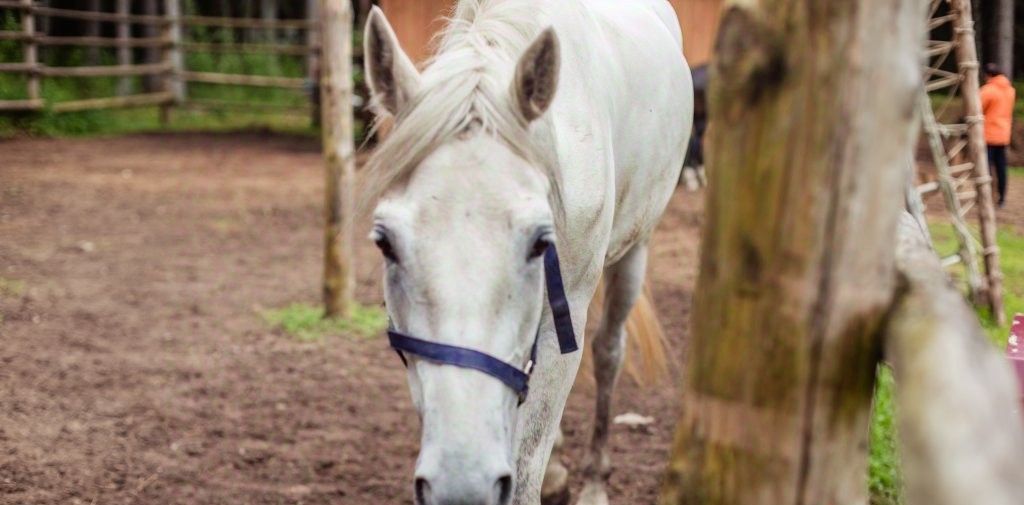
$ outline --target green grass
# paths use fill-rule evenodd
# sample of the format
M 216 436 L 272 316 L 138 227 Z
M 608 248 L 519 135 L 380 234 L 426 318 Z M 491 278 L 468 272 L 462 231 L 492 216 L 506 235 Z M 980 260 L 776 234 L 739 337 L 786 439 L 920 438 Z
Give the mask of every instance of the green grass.
M 899 505 L 903 503 L 901 496 L 902 483 L 896 438 L 894 391 L 894 382 L 891 370 L 883 364 L 879 370 L 870 437 L 869 481 L 872 505 Z M 1016 313 L 1024 313 L 1024 236 L 1015 230 L 1004 227 L 998 231 L 997 238 L 1001 253 L 1001 265 L 1004 278 L 1004 303 L 1008 321 Z M 998 326 L 987 308 L 978 308 L 979 319 L 991 342 L 1002 352 L 1009 333 L 1009 325 Z M 951 226 L 939 223 L 931 225 L 930 229 L 937 252 L 944 257 L 957 251 L 957 242 Z M 1024 171 L 1015 169 L 1013 177 L 1024 177 Z M 953 270 L 954 277 L 959 273 Z
M 869 484 L 872 505 L 896 505 L 901 503 L 901 493 L 902 485 L 895 432 L 896 428 L 895 411 L 893 394 L 894 388 L 894 380 L 891 369 L 886 365 L 881 365 L 878 370 L 877 383 L 872 413 L 872 421 L 870 433 Z
M 387 316 L 381 308 L 356 305 L 349 318 L 324 318 L 324 308 L 301 303 L 295 303 L 282 308 L 263 312 L 264 319 L 274 327 L 302 341 L 315 341 L 331 335 L 343 335 L 370 338 L 379 334 L 387 327 Z

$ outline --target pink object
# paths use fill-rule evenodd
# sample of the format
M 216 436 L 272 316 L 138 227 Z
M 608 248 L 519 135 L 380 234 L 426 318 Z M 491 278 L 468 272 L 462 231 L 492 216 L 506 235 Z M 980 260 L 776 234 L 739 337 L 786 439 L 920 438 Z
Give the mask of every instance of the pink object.
M 1017 314 L 1014 318 L 1011 328 L 1011 330 L 1007 345 L 1007 356 L 1010 360 L 1016 373 L 1020 387 L 1022 404 L 1024 401 L 1024 314 Z

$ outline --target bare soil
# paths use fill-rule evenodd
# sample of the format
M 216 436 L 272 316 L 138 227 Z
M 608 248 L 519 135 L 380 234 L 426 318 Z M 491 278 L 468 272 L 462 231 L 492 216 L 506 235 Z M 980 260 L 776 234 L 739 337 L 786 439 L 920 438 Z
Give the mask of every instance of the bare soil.
M 87 140 L 19 140 L 0 142 L 0 419 L 0 504 L 319 504 L 411 503 L 411 476 L 418 443 L 418 421 L 410 403 L 401 366 L 382 338 L 360 339 L 339 334 L 307 344 L 267 327 L 261 310 L 318 298 L 321 267 L 321 164 L 316 140 L 258 133 L 153 135 Z M 648 390 L 623 380 L 614 411 L 653 415 L 655 423 L 644 432 L 613 427 L 612 503 L 652 504 L 666 459 L 678 406 L 675 369 L 672 382 Z M 656 300 L 676 355 L 682 351 L 695 278 L 701 195 L 678 192 L 655 238 L 651 268 Z M 579 471 L 593 406 L 593 388 L 584 382 L 574 391 L 565 416 L 567 446 L 561 457 L 574 473 L 574 491 L 580 490 Z M 366 304 L 380 303 L 378 258 L 370 245 L 360 242 L 358 297 Z

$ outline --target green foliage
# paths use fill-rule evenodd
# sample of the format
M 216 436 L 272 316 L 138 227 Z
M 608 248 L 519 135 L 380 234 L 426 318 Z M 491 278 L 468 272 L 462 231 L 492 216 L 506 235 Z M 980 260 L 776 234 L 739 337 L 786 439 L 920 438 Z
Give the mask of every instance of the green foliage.
M 886 366 L 882 366 L 879 371 L 876 389 L 870 438 L 869 481 L 872 505 L 899 505 L 903 503 L 901 495 L 902 482 L 896 441 L 895 408 L 893 396 L 894 382 L 891 370 Z M 1001 253 L 1000 257 L 1004 280 L 1004 302 L 1009 321 L 1015 313 L 1024 313 L 1024 235 L 1017 230 L 1002 226 L 997 235 Z M 936 222 L 929 227 L 936 250 L 941 256 L 947 256 L 957 251 L 958 243 L 950 225 Z M 997 326 L 987 308 L 978 308 L 980 322 L 994 345 L 1001 350 L 1005 347 L 1010 325 Z M 1024 170 L 1014 169 L 1012 177 L 1024 178 Z M 954 276 L 962 276 L 962 272 L 952 270 Z
M 347 318 L 324 318 L 324 311 L 322 307 L 299 303 L 294 303 L 283 308 L 265 311 L 262 316 L 269 324 L 302 341 L 315 341 L 329 335 L 343 334 L 363 338 L 370 338 L 378 334 L 386 328 L 387 320 L 385 312 L 378 307 L 367 307 L 356 304 L 353 308 L 351 316 Z
M 1024 120 L 1024 80 L 1017 80 L 1013 82 L 1016 93 L 1017 99 L 1014 104 L 1014 116 L 1017 121 Z
M 16 40 L 0 40 L 0 62 L 11 62 L 22 61 L 22 55 L 23 51 L 20 42 Z M 8 10 L 0 14 L 0 30 L 5 31 L 21 31 L 19 19 L 13 10 Z

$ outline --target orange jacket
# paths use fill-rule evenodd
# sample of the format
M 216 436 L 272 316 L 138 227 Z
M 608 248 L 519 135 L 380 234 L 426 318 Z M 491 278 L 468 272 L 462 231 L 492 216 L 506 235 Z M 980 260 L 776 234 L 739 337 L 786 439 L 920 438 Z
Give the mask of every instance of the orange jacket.
M 1010 144 L 1011 138 L 1011 128 L 1015 97 L 1015 90 L 1009 80 L 1004 75 L 998 75 L 988 79 L 987 83 L 981 87 L 980 94 L 984 119 L 985 140 L 988 145 L 996 145 L 1005 146 Z

